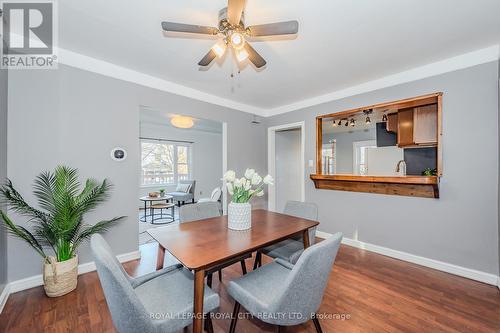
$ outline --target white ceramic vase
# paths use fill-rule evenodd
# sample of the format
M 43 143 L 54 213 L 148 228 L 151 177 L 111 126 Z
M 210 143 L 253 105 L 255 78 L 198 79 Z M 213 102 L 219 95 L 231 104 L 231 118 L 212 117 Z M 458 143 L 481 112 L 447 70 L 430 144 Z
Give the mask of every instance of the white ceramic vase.
M 230 202 L 228 206 L 228 228 L 234 230 L 246 230 L 251 228 L 251 207 L 250 203 L 238 203 Z

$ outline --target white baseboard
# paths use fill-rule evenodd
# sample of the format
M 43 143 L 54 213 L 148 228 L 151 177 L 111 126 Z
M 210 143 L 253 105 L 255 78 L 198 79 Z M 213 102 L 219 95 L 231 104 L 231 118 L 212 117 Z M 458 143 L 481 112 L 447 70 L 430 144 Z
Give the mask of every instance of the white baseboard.
M 14 281 L 8 283 L 4 290 L 0 296 L 0 313 L 1 313 L 3 306 L 7 300 L 8 296 L 13 293 L 43 285 L 43 279 L 42 274 Z M 141 255 L 139 250 L 131 252 L 122 254 L 117 256 L 117 259 L 122 263 L 134 260 L 140 259 Z M 80 264 L 78 267 L 78 275 L 94 271 L 96 268 L 94 261 L 86 263 Z
M 8 284 L 6 284 L 0 295 L 0 313 L 1 313 L 5 305 L 10 294 L 10 285 Z
M 343 244 L 351 246 L 384 255 L 390 257 L 424 266 L 459 276 L 467 278 L 492 285 L 497 285 L 500 289 L 500 278 L 496 275 L 468 268 L 463 267 L 448 263 L 403 252 L 380 246 L 344 237 L 342 241 Z M 316 236 L 320 238 L 327 238 L 333 235 L 325 232 L 317 231 Z

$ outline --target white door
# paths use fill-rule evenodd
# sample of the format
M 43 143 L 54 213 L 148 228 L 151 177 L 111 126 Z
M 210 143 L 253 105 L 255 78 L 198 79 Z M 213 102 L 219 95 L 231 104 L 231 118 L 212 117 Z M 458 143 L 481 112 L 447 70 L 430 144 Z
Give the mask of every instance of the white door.
M 301 201 L 301 195 L 302 170 L 301 141 L 301 128 L 296 129 L 284 130 L 275 132 L 275 166 L 276 170 L 275 177 L 275 208 L 277 212 L 283 212 L 287 200 L 292 200 Z

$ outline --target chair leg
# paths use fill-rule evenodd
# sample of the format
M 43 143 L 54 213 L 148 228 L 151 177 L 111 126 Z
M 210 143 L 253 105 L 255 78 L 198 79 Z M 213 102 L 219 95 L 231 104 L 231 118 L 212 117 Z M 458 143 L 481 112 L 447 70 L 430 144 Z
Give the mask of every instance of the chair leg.
M 195 199 L 193 197 L 192 201 L 193 205 L 195 203 Z
M 240 310 L 240 305 L 239 303 L 235 301 L 235 306 L 234 306 L 232 318 L 229 331 L 230 333 L 234 333 L 235 331 L 236 326 L 238 317 Z
M 317 317 L 315 317 L 312 319 L 317 333 L 322 333 L 322 329 L 320 325 L 320 323 Z
M 222 270 L 220 270 L 222 269 L 218 270 L 219 281 L 222 282 Z
M 243 275 L 247 274 L 246 266 L 245 261 L 244 259 L 240 261 L 242 272 Z
M 211 289 L 212 285 L 212 274 L 208 274 L 207 279 L 207 284 Z
M 261 256 L 262 256 L 261 252 L 257 251 L 256 254 L 256 256 L 254 262 L 253 270 L 257 269 L 258 266 L 259 268 L 259 262 L 261 267 Z
M 205 323 L 205 330 L 209 333 L 213 333 L 213 326 L 211 318 L 211 314 L 209 313 L 206 314 Z

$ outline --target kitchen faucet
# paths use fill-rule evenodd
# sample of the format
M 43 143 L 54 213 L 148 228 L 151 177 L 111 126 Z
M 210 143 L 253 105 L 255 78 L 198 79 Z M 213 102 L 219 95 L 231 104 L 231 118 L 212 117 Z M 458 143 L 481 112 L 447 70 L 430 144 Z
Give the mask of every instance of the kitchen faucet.
M 399 160 L 401 161 L 398 161 L 395 172 L 402 176 L 406 176 L 406 162 L 403 160 Z

